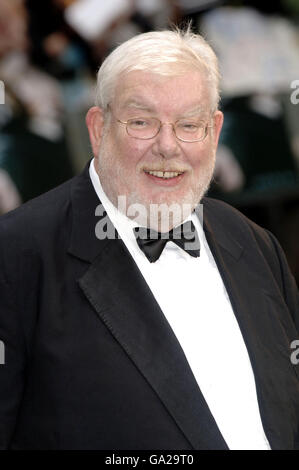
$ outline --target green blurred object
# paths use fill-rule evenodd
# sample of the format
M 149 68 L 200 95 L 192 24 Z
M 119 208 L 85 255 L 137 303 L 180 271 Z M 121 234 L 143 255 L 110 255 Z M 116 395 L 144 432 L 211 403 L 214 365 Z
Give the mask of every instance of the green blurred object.
M 288 12 L 292 14 L 297 15 L 299 16 L 299 4 L 298 0 L 282 0 L 282 2 Z

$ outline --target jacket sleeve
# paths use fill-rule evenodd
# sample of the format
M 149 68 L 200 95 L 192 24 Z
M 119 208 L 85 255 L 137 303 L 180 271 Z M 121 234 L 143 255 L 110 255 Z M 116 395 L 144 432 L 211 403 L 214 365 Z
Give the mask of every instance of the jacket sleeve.
M 285 254 L 276 238 L 272 233 L 267 230 L 265 231 L 269 237 L 273 247 L 276 254 L 277 266 L 275 270 L 275 274 L 278 285 L 291 314 L 297 330 L 299 340 L 299 291 L 295 280 L 290 270 Z M 273 256 L 271 261 L 273 262 Z
M 32 246 L 32 241 L 27 232 L 33 232 L 31 225 L 23 221 L 19 222 L 14 216 L 13 212 L 0 218 L 0 337 L 1 345 L 4 356 L 0 365 L 0 449 L 8 449 L 13 439 L 14 432 L 17 426 L 20 413 L 27 375 L 30 363 L 30 351 L 33 341 L 38 309 L 38 281 L 40 277 L 38 257 Z
M 2 351 L 2 355 L 0 363 L 0 450 L 9 448 L 9 446 L 17 420 L 18 412 L 21 403 L 24 385 L 25 365 L 25 345 L 23 332 L 16 303 L 16 297 L 17 293 L 12 282 L 4 277 L 3 265 L 0 268 L 0 338 Z

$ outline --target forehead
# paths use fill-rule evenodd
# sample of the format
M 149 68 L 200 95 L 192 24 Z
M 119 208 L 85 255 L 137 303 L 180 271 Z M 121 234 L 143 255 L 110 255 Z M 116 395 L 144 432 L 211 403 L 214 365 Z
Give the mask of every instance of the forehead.
M 180 75 L 172 76 L 163 76 L 146 71 L 134 71 L 123 75 L 117 80 L 113 101 L 113 105 L 120 111 L 124 110 L 137 109 L 156 113 L 160 112 L 171 113 L 183 113 L 196 108 L 200 111 L 208 109 L 210 97 L 209 89 L 205 77 L 198 71 L 190 71 Z

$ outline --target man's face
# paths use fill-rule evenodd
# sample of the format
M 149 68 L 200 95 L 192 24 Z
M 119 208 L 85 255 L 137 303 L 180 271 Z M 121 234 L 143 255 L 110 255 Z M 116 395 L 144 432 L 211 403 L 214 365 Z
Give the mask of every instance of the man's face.
M 96 155 L 96 166 L 104 191 L 116 207 L 120 195 L 125 196 L 128 205 L 138 203 L 148 208 L 150 204 L 190 204 L 190 213 L 197 205 L 207 189 L 213 174 L 217 142 L 222 123 L 222 113 L 218 111 L 211 119 L 209 95 L 206 83 L 197 70 L 177 77 L 163 77 L 149 72 L 135 71 L 123 76 L 117 83 L 114 98 L 110 105 L 111 111 L 110 120 L 102 136 L 98 139 L 99 151 Z M 165 123 L 174 123 L 179 119 L 190 117 L 199 117 L 208 124 L 214 126 L 203 141 L 190 143 L 180 141 L 176 138 L 172 126 L 168 124 L 162 126 L 157 136 L 149 140 L 142 140 L 130 137 L 126 131 L 126 126 L 116 120 L 126 121 L 137 117 L 154 117 Z M 168 179 L 150 174 L 151 171 L 180 173 Z

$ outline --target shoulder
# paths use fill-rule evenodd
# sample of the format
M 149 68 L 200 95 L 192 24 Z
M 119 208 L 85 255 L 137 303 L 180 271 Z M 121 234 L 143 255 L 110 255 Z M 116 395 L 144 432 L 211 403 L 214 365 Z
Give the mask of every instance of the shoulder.
M 62 222 L 66 222 L 66 217 L 71 205 L 72 199 L 72 195 L 76 188 L 82 186 L 88 186 L 90 183 L 86 168 L 83 173 L 77 175 L 51 190 L 23 204 L 16 209 L 0 217 L 0 236 L 15 234 L 13 236 L 31 234 L 34 232 L 38 233 L 49 230 L 49 228 Z
M 276 237 L 268 230 L 256 224 L 239 211 L 228 204 L 222 201 L 210 198 L 203 198 L 204 220 L 207 219 L 212 231 L 217 234 L 218 239 L 226 239 L 227 243 L 237 243 L 241 248 L 250 266 L 257 269 L 262 266 L 266 266 L 266 270 L 263 268 L 264 275 L 275 279 L 277 290 L 281 292 L 295 318 L 299 330 L 299 320 L 298 316 L 299 306 L 299 295 L 295 280 L 289 268 L 286 257 Z
M 0 217 L 0 232 L 7 230 L 20 228 L 26 224 L 35 224 L 42 223 L 43 219 L 47 218 L 48 219 L 54 217 L 65 205 L 65 204 L 69 199 L 71 185 L 75 178 L 72 179 L 53 189 L 23 204 L 16 209 Z
M 71 199 L 70 195 L 72 186 L 78 177 L 74 177 L 61 185 L 46 193 L 25 203 L 18 208 L 0 217 L 0 261 L 2 272 L 7 271 L 11 272 L 13 266 L 19 265 L 26 256 L 36 254 L 48 249 L 56 244 L 58 240 L 62 238 L 62 233 L 67 233 L 70 221 Z
M 204 218 L 206 217 L 211 226 L 212 230 L 234 241 L 258 256 L 262 256 L 272 268 L 272 270 L 279 269 L 279 258 L 284 255 L 279 243 L 276 238 L 271 232 L 252 221 L 237 209 L 222 201 L 211 198 L 203 198 Z
M 269 246 L 269 248 L 273 248 L 272 238 L 268 231 L 251 220 L 242 213 L 239 210 L 224 202 L 216 199 L 205 197 L 202 202 L 204 209 L 204 214 L 206 214 L 212 226 L 227 232 L 233 236 L 233 238 L 242 240 L 247 239 L 254 239 L 259 244 L 265 244 Z

